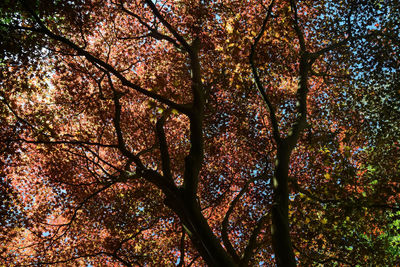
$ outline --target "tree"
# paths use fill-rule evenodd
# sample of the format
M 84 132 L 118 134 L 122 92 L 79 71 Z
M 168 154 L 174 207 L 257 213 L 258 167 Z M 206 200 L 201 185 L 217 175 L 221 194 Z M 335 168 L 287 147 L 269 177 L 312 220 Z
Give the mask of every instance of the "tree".
M 397 1 L 206 1 L 122 1 L 89 0 L 65 1 L 8 1 L 1 4 L 2 67 L 0 120 L 5 125 L 1 132 L 2 185 L 1 212 L 5 214 L 4 223 L 0 224 L 3 244 L 1 256 L 6 265 L 40 264 L 115 266 L 235 266 L 272 265 L 285 266 L 327 264 L 337 265 L 394 264 L 399 261 L 393 230 L 398 221 L 400 153 L 397 122 L 392 120 L 399 113 L 400 93 L 397 87 L 399 64 L 399 24 L 400 10 Z

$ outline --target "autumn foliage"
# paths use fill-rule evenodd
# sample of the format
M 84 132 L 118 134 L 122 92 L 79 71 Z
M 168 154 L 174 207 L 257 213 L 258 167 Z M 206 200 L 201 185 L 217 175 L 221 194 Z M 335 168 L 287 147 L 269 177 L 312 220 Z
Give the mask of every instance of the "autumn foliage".
M 4 0 L 0 5 L 0 124 L 0 262 L 5 266 L 216 266 L 392 266 L 400 263 L 400 134 L 400 57 L 400 8 L 397 1 L 307 1 L 147 0 L 85 0 L 63 1 L 49 0 L 31 1 Z

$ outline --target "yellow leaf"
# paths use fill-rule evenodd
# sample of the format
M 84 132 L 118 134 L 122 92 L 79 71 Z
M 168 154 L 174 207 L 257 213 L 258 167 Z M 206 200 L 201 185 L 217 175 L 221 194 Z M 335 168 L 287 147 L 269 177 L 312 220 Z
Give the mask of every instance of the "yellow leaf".
M 231 24 L 227 24 L 226 29 L 229 34 L 233 33 L 233 28 Z
M 136 243 L 134 248 L 137 252 L 138 251 L 141 249 L 141 245 L 137 244 Z
M 218 45 L 218 47 L 217 45 L 215 50 L 218 51 L 223 51 L 224 50 L 223 47 Z

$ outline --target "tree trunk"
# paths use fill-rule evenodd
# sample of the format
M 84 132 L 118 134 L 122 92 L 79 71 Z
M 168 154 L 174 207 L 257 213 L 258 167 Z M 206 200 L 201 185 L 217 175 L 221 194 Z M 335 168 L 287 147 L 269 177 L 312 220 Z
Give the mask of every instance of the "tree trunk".
M 287 267 L 296 266 L 296 263 L 291 242 L 289 227 L 288 210 L 288 180 L 289 162 L 291 151 L 287 144 L 284 142 L 278 146 L 275 170 L 275 174 L 273 178 L 273 198 L 271 230 L 272 238 L 272 243 L 276 261 L 278 266 Z
M 173 209 L 180 218 L 184 228 L 189 237 L 201 256 L 208 266 L 223 267 L 233 267 L 238 266 L 227 252 L 222 246 L 221 243 L 210 228 L 207 221 L 201 212 L 201 209 L 198 203 L 194 200 L 184 200 L 183 194 L 180 196 L 168 199 L 166 199 L 166 205 Z

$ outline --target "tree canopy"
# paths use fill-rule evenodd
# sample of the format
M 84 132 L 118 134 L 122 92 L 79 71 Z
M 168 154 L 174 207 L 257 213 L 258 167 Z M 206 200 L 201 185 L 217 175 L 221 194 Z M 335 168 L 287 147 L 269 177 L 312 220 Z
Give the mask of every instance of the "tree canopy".
M 226 0 L 70 0 L 4 0 L 0 5 L 0 124 L 0 262 L 6 266 L 295 266 L 393 266 L 400 263 L 400 22 L 400 6 L 397 0 L 341 0 L 337 1 L 257 0 L 236 1 Z

